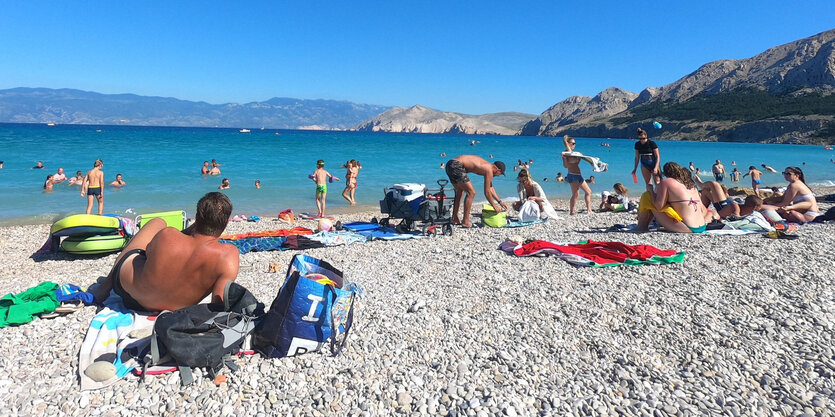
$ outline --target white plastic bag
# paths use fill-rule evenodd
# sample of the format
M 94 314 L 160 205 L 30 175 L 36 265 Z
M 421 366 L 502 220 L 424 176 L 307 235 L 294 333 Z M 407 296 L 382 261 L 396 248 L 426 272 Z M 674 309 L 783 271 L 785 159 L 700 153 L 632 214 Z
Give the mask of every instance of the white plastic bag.
M 529 222 L 539 220 L 540 216 L 540 210 L 539 206 L 536 201 L 528 200 L 519 208 L 519 222 Z

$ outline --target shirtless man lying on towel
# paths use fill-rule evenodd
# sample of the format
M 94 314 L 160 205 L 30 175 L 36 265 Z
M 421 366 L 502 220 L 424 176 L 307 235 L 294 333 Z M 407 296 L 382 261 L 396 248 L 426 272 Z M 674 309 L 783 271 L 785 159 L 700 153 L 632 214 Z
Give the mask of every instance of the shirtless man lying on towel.
M 212 293 L 212 302 L 220 302 L 227 282 L 234 281 L 239 271 L 239 253 L 235 246 L 217 242 L 225 228 L 232 210 L 232 203 L 223 193 L 211 192 L 199 199 L 194 223 L 182 232 L 172 227 L 167 227 L 164 220 L 157 218 L 150 221 L 135 235 L 117 258 L 114 266 L 109 275 L 95 292 L 96 301 L 100 303 L 107 297 L 111 289 L 122 298 L 126 307 L 133 310 L 148 311 L 175 310 L 196 304 Z

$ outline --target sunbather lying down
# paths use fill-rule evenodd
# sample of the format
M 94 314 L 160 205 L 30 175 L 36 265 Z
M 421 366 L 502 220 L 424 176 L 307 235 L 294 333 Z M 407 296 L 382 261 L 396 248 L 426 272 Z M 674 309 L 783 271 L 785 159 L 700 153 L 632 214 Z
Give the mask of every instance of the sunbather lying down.
M 702 202 L 698 191 L 689 172 L 674 162 L 667 162 L 663 168 L 663 173 L 667 178 L 661 181 L 653 195 L 648 191 L 642 195 L 639 207 L 638 224 L 637 230 L 648 230 L 649 223 L 654 217 L 660 225 L 670 232 L 685 233 L 703 233 L 706 229 L 706 220 L 710 215 Z
M 235 246 L 218 242 L 232 211 L 232 204 L 223 193 L 211 192 L 202 197 L 197 205 L 195 223 L 180 233 L 176 228 L 168 227 L 163 219 L 153 219 L 134 236 L 116 260 L 114 267 L 98 288 L 93 290 L 97 302 L 102 302 L 112 290 L 121 297 L 126 307 L 139 311 L 175 310 L 196 304 L 211 293 L 213 302 L 221 302 L 225 284 L 235 280 L 239 267 L 239 252 Z

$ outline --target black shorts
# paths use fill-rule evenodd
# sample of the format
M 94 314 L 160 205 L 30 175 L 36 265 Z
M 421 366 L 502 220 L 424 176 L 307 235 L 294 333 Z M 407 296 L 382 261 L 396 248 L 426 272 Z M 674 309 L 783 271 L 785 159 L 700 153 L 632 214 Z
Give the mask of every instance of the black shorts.
M 113 291 L 122 298 L 122 301 L 125 307 L 132 310 L 139 311 L 154 311 L 144 307 L 129 294 L 122 286 L 120 280 L 120 272 L 124 262 L 133 254 L 139 254 L 136 256 L 146 256 L 145 251 L 141 249 L 134 249 L 127 252 L 114 267 L 112 278 Z
M 471 181 L 468 177 L 467 172 L 465 168 L 461 162 L 455 159 L 451 159 L 453 160 L 448 161 L 445 167 L 446 174 L 447 174 L 450 181 L 453 184 L 465 183 Z
M 89 187 L 87 191 L 87 196 L 100 196 L 102 191 L 101 187 Z

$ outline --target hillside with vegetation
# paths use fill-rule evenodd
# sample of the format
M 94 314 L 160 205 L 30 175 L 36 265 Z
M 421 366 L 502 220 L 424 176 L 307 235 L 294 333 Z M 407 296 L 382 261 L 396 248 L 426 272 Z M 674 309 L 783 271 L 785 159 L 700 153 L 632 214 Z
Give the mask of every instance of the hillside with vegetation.
M 658 88 L 648 87 L 627 104 L 625 109 L 614 114 L 590 113 L 554 118 L 552 109 L 577 102 L 576 96 L 558 103 L 520 130 L 520 134 L 553 136 L 570 135 L 593 137 L 633 137 L 636 128 L 650 129 L 655 121 L 662 123 L 663 129 L 652 131 L 658 139 L 787 143 L 835 143 L 835 41 L 835 29 L 773 48 L 751 58 L 739 60 L 722 60 L 708 63 L 674 83 Z

